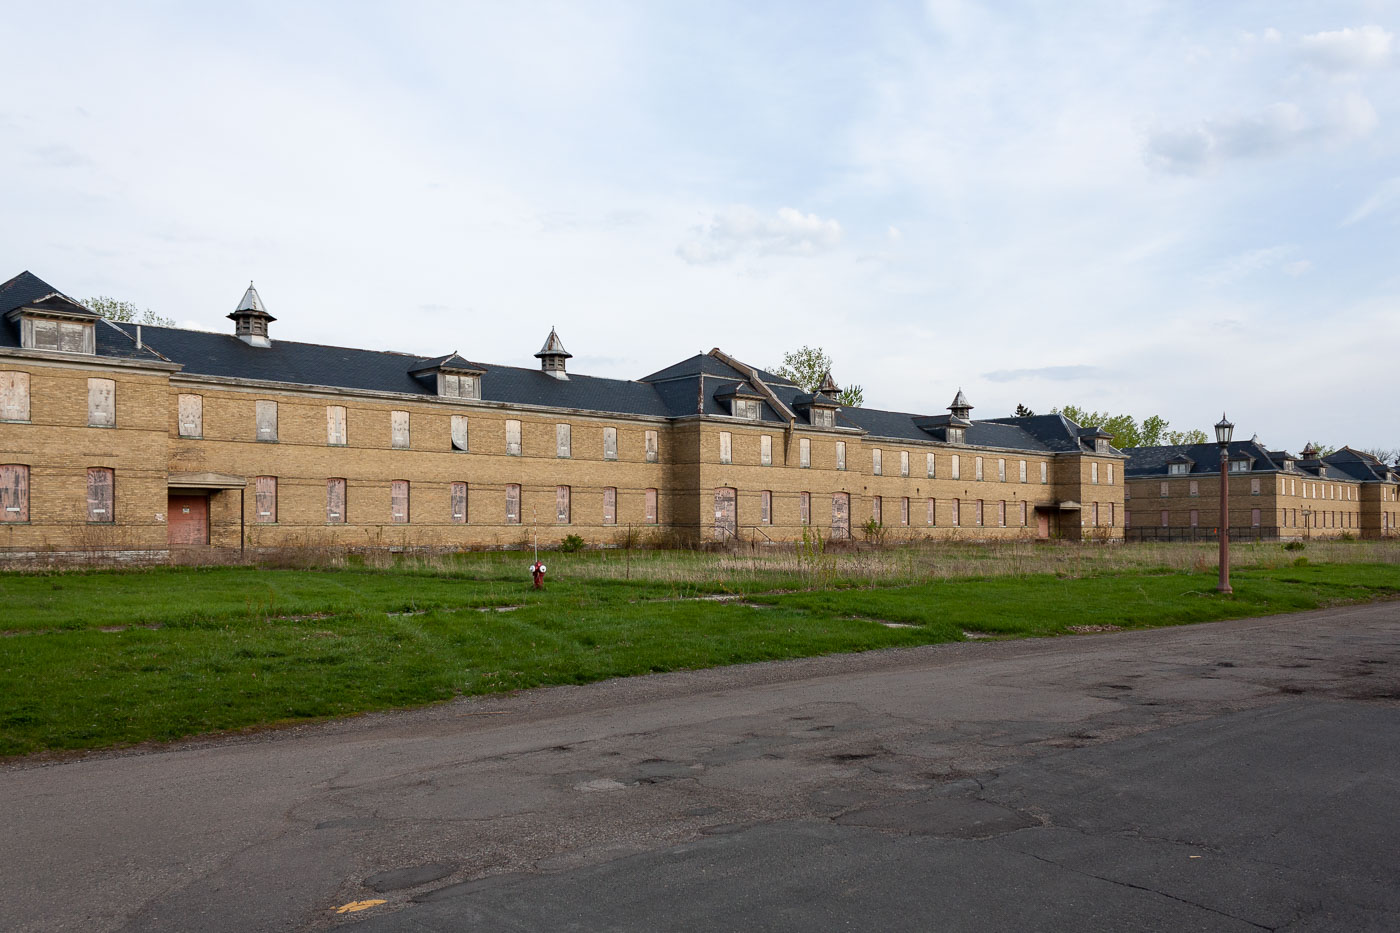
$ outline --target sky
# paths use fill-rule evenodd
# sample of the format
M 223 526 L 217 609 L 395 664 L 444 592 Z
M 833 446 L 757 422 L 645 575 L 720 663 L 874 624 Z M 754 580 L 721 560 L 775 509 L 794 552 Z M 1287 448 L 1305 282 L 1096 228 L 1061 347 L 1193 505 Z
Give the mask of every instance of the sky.
M 580 373 L 636 379 L 713 346 L 765 369 L 799 346 L 821 346 L 834 358 L 837 383 L 862 385 L 869 407 L 940 414 L 961 387 L 981 418 L 1063 406 L 1166 417 L 1174 428 L 1209 428 L 1225 410 L 1242 436 L 1297 451 L 1306 442 L 1400 448 L 1396 390 L 1400 338 L 1400 1 L 1254 2 L 741 2 L 526 3 L 11 4 L 4 16 L 8 62 L 0 86 L 0 280 L 27 269 L 74 297 L 113 296 L 193 327 L 223 331 L 250 279 L 275 317 L 271 337 L 526 365 L 555 326 Z

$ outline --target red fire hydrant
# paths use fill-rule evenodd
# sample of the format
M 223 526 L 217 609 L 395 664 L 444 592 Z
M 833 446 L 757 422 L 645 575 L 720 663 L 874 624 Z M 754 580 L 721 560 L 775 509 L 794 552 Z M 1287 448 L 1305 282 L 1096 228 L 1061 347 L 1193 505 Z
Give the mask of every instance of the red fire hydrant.
M 544 577 L 546 572 L 546 566 L 537 558 L 531 566 L 530 571 L 535 589 L 542 589 Z

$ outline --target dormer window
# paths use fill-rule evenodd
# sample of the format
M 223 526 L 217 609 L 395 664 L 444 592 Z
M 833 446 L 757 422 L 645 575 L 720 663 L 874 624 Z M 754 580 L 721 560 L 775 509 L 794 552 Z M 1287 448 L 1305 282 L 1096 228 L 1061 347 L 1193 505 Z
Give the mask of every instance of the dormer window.
M 98 315 L 56 292 L 29 304 L 15 309 L 9 313 L 10 320 L 18 320 L 20 326 L 21 348 L 28 349 L 95 355 L 95 325 Z
M 735 398 L 731 404 L 731 410 L 734 417 L 757 421 L 761 419 L 761 402 L 755 400 Z
M 947 430 L 947 442 L 951 444 L 961 444 L 965 443 L 965 428 L 959 427 L 949 427 Z
M 1230 472 L 1249 472 L 1251 468 L 1251 460 L 1231 460 L 1229 466 Z
M 813 408 L 810 414 L 810 421 L 813 426 L 830 428 L 835 426 L 835 411 L 831 409 Z
M 1168 465 L 1168 471 L 1169 475 L 1184 475 L 1190 472 L 1191 463 L 1172 463 Z
M 1105 454 L 1110 452 L 1110 438 L 1104 437 L 1098 437 L 1095 441 L 1095 449 L 1097 453 Z
M 480 375 L 439 372 L 438 377 L 438 395 L 442 397 L 472 399 L 480 400 L 481 396 Z

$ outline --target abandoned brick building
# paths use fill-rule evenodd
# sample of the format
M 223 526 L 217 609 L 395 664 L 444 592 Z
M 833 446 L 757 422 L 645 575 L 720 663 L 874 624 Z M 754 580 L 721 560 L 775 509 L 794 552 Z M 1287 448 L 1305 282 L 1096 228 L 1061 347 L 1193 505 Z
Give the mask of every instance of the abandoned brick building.
M 1226 470 L 1232 535 L 1269 541 L 1350 536 L 1369 538 L 1391 537 L 1400 529 L 1400 471 L 1369 454 L 1346 447 L 1325 456 L 1310 445 L 1297 456 L 1285 450 L 1269 450 L 1256 438 L 1229 444 Z M 1220 450 L 1216 444 L 1127 448 L 1125 534 L 1129 540 L 1191 540 L 1216 536 L 1219 524 Z
M 890 537 L 1122 539 L 1126 458 L 1100 429 L 1080 427 L 1060 416 L 978 419 L 960 390 L 946 412 L 932 415 L 840 406 L 831 380 L 814 393 L 713 349 L 631 382 L 570 373 L 562 339 L 551 331 L 533 369 L 477 362 L 453 352 L 434 357 L 283 341 L 272 336 L 273 318 L 250 283 L 226 333 L 113 323 L 26 271 L 0 286 L 0 550 L 9 556 L 104 551 L 159 559 L 173 549 L 299 547 L 500 547 L 524 543 L 536 530 L 543 546 L 575 533 L 591 544 L 616 543 L 626 527 L 663 542 L 790 541 L 812 533 L 835 538 L 860 537 L 867 525 Z

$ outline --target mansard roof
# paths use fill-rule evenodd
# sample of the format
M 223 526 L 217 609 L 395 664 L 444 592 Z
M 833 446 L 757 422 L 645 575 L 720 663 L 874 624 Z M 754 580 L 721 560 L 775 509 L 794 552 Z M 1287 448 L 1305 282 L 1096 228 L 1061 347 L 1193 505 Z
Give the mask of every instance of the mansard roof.
M 1343 448 L 1323 458 L 1322 462 L 1337 469 L 1345 476 L 1365 482 L 1394 482 L 1393 476 L 1400 472 L 1396 467 L 1387 464 L 1370 454 L 1347 447 Z

